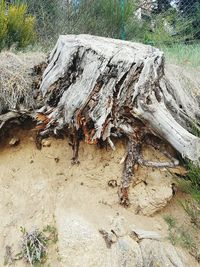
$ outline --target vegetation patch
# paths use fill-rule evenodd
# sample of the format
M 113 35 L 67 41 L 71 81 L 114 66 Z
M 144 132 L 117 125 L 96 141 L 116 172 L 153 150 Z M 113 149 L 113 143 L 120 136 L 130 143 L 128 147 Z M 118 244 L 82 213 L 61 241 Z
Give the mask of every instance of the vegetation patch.
M 172 216 L 168 215 L 164 217 L 165 222 L 168 224 L 168 238 L 173 245 L 178 246 L 179 246 L 186 249 L 199 263 L 200 261 L 200 256 L 199 249 L 200 241 L 197 233 L 198 233 L 197 229 L 191 225 L 185 225 L 187 224 L 182 225 L 179 223 L 177 219 Z
M 23 4 L 12 4 L 8 5 L 7 6 L 6 1 L 2 0 L 0 2 L 0 50 L 3 48 L 10 48 L 13 44 L 17 48 L 23 48 L 34 42 L 36 38 L 35 23 L 35 17 L 31 15 L 27 14 L 27 5 Z
M 23 235 L 22 238 L 21 250 L 19 254 L 17 254 L 18 259 L 23 259 L 27 262 L 32 266 L 44 263 L 46 261 L 47 255 L 47 239 L 45 235 L 41 231 L 37 230 L 37 229 L 30 232 L 27 232 L 25 228 L 21 228 L 21 231 Z
M 200 238 L 199 234 L 200 226 L 200 161 L 194 163 L 192 162 L 186 162 L 187 170 L 188 168 L 187 176 L 183 179 L 178 180 L 179 187 L 181 191 L 188 194 L 189 198 L 185 200 L 180 202 L 181 205 L 187 215 L 188 221 L 191 223 L 182 224 L 175 218 L 169 215 L 164 217 L 165 222 L 168 224 L 168 231 L 169 233 L 168 238 L 173 245 L 177 245 L 187 249 L 192 256 L 194 256 L 197 261 L 200 262 L 200 253 L 199 249 L 200 245 Z M 200 131 L 198 125 L 194 122 L 192 129 L 192 133 L 200 138 Z
M 28 232 L 25 228 L 21 227 L 22 239 L 21 238 L 20 248 L 20 252 L 13 256 L 13 252 L 11 247 L 10 246 L 6 246 L 6 251 L 4 259 L 4 265 L 11 264 L 15 262 L 13 261 L 20 260 L 24 259 L 23 260 L 28 263 L 32 266 L 37 267 L 41 266 L 46 262 L 48 255 L 48 248 L 50 244 L 56 244 L 58 240 L 58 235 L 57 230 L 54 226 L 50 225 L 48 225 L 41 231 L 37 229 Z
M 199 67 L 200 65 L 200 60 L 199 56 L 200 52 L 200 45 L 199 43 L 195 43 L 187 45 L 182 43 L 175 43 L 177 44 L 169 45 L 161 45 L 160 48 L 164 51 L 165 55 L 166 58 L 169 63 L 179 64 L 181 65 L 193 67 Z

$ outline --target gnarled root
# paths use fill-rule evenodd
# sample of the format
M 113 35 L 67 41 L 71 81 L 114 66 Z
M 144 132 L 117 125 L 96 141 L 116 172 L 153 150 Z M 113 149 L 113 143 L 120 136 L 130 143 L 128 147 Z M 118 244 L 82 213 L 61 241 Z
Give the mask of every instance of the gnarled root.
M 80 135 L 79 131 L 78 131 L 74 128 L 73 127 L 72 132 L 70 135 L 70 143 L 68 143 L 72 146 L 73 154 L 71 161 L 72 166 L 73 165 L 80 164 L 80 161 L 78 159 L 78 154 L 80 142 Z
M 121 182 L 121 185 L 118 192 L 119 197 L 120 201 L 120 204 L 124 206 L 129 206 L 128 189 L 132 180 L 132 178 L 134 174 L 134 170 L 137 170 L 138 166 L 138 159 L 140 155 L 141 145 L 140 140 L 137 138 L 133 138 L 128 140 L 128 150 L 124 165 L 123 178 Z
M 120 204 L 126 207 L 130 205 L 128 194 L 129 187 L 131 183 L 135 171 L 137 171 L 139 165 L 150 167 L 159 168 L 173 168 L 179 165 L 179 161 L 173 157 L 166 151 L 165 144 L 161 139 L 154 135 L 150 134 L 145 134 L 145 130 L 137 127 L 133 131 L 131 139 L 129 135 L 128 144 L 128 149 L 127 154 L 124 165 L 123 178 L 121 182 L 121 186 L 119 188 L 118 192 Z M 171 160 L 170 162 L 155 162 L 143 159 L 141 152 L 143 143 L 150 145 L 156 149 L 157 149 Z

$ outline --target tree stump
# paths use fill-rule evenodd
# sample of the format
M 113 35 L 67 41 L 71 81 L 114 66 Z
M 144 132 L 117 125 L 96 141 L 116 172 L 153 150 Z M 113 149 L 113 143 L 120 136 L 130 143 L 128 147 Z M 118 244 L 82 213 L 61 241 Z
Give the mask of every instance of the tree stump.
M 108 144 L 114 149 L 113 137 L 125 136 L 127 140 L 127 154 L 125 160 L 122 181 L 119 192 L 120 202 L 128 206 L 128 189 L 134 173 L 140 165 L 159 167 L 174 167 L 180 163 L 165 150 L 165 143 L 169 144 L 184 158 L 195 161 L 200 157 L 200 139 L 189 132 L 191 123 L 199 118 L 199 106 L 196 100 L 185 91 L 175 87 L 165 75 L 164 55 L 161 51 L 155 48 L 141 44 L 87 35 L 67 35 L 60 36 L 55 47 L 49 56 L 48 63 L 41 80 L 40 90 L 45 105 L 38 111 L 36 118 L 39 124 L 40 137 L 51 134 L 57 134 L 63 131 L 68 133 L 71 139 L 73 150 L 73 163 L 78 163 L 78 155 L 79 141 L 83 139 L 90 144 Z M 153 162 L 142 159 L 141 151 L 144 142 L 162 151 L 170 160 L 166 162 Z
M 79 142 L 82 137 L 90 144 L 108 143 L 114 149 L 113 137 L 125 136 L 128 141 L 122 181 L 119 193 L 121 203 L 128 206 L 128 190 L 134 171 L 140 165 L 159 167 L 174 167 L 180 163 L 166 151 L 164 143 L 169 143 L 182 157 L 197 161 L 200 155 L 200 139 L 192 134 L 187 130 L 188 124 L 199 116 L 198 103 L 189 95 L 182 90 L 177 91 L 166 77 L 164 70 L 164 57 L 162 52 L 155 48 L 141 44 L 86 35 L 60 36 L 48 60 L 48 65 L 43 74 L 40 90 L 46 105 L 41 109 L 41 113 L 46 115 L 47 123 L 43 124 L 40 135 L 44 135 L 52 133 L 57 133 L 62 130 L 68 131 L 71 137 L 74 153 L 72 162 L 77 163 Z M 170 158 L 170 162 L 151 162 L 143 159 L 141 153 L 142 143 L 147 143 L 160 150 Z M 183 102 L 190 103 L 196 111 L 192 113 L 195 117 L 191 118 L 190 108 Z

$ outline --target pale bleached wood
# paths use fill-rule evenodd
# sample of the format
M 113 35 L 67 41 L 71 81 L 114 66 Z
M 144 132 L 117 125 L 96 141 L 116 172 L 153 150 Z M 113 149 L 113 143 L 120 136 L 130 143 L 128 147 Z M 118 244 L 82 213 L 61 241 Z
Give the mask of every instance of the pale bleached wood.
M 188 108 L 188 102 L 192 103 L 194 110 L 198 110 L 198 104 L 194 98 L 179 87 L 177 88 L 170 82 L 169 77 L 165 77 L 164 60 L 163 54 L 160 50 L 142 44 L 86 35 L 68 35 L 64 36 L 60 36 L 56 45 L 49 58 L 49 63 L 43 75 L 42 83 L 40 88 L 47 106 L 53 107 L 53 112 L 49 115 L 50 121 L 45 130 L 51 130 L 56 132 L 66 126 L 79 128 L 79 116 L 80 114 L 86 117 L 94 123 L 95 132 L 92 139 L 101 138 L 107 141 L 113 148 L 112 135 L 118 136 L 122 133 L 131 132 L 134 125 L 134 118 L 139 118 L 147 127 L 151 133 L 153 133 L 171 144 L 182 156 L 191 160 L 197 160 L 200 155 L 200 139 L 188 132 L 187 128 L 188 122 L 194 119 L 191 115 L 195 116 L 195 112 L 191 112 Z

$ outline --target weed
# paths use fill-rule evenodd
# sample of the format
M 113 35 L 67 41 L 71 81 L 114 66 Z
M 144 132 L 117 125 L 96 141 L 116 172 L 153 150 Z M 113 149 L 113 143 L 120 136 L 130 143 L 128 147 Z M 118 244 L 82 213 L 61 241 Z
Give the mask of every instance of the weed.
M 49 234 L 47 238 L 48 241 L 51 241 L 55 244 L 58 240 L 58 233 L 56 227 L 49 225 L 47 225 L 43 230 L 44 233 L 48 233 Z
M 198 261 L 200 261 L 200 258 L 198 246 L 198 238 L 196 238 L 194 229 L 190 229 L 192 228 L 189 226 L 186 228 L 185 224 L 180 226 L 176 220 L 176 219 L 169 215 L 168 215 L 164 217 L 165 222 L 168 224 L 168 238 L 170 242 L 174 245 L 182 247 L 188 250 L 189 253 Z
M 12 259 L 13 260 L 11 261 L 24 259 L 26 262 L 30 263 L 31 266 L 38 267 L 42 265 L 47 259 L 47 250 L 48 246 L 51 242 L 55 244 L 58 240 L 58 235 L 57 230 L 54 226 L 48 225 L 41 231 L 37 230 L 38 229 L 28 232 L 27 232 L 25 228 L 21 227 L 22 237 L 21 247 L 21 251 L 13 258 L 10 256 L 12 256 L 10 251 L 11 251 L 10 247 L 7 248 L 6 253 L 6 258 L 4 259 L 8 260 Z
M 191 223 L 195 225 L 199 230 L 200 228 L 200 209 L 197 205 L 196 202 L 192 201 L 185 200 L 184 202 L 181 202 L 181 204 L 183 208 L 190 218 Z
M 171 243 L 171 244 L 175 246 L 175 244 L 176 246 L 178 242 L 177 237 L 175 234 L 175 231 L 169 230 L 168 239 Z
M 187 162 L 188 172 L 186 179 L 179 182 L 179 185 L 182 190 L 183 191 L 191 195 L 193 199 L 192 201 L 185 201 L 181 203 L 181 204 L 185 211 L 190 217 L 191 218 L 191 222 L 199 229 L 200 229 L 200 161 L 199 161 L 195 163 L 191 162 Z M 197 136 L 200 137 L 200 130 L 198 125 L 194 123 L 193 122 L 192 129 L 192 133 Z
M 193 235 L 192 231 L 188 231 L 190 230 L 183 227 L 181 227 L 177 229 L 177 236 L 179 245 L 189 250 L 193 250 L 195 249 L 196 251 L 196 245 Z
M 169 215 L 165 216 L 164 219 L 165 221 L 168 225 L 169 230 L 172 230 L 170 229 L 175 228 L 176 224 L 176 219 L 173 217 Z
M 21 227 L 21 231 L 23 235 L 22 238 L 21 248 L 21 252 L 15 256 L 19 259 L 25 259 L 25 261 L 30 263 L 31 266 L 39 266 L 46 261 L 47 257 L 47 239 L 43 233 L 37 229 L 30 232 L 27 232 L 25 228 Z

